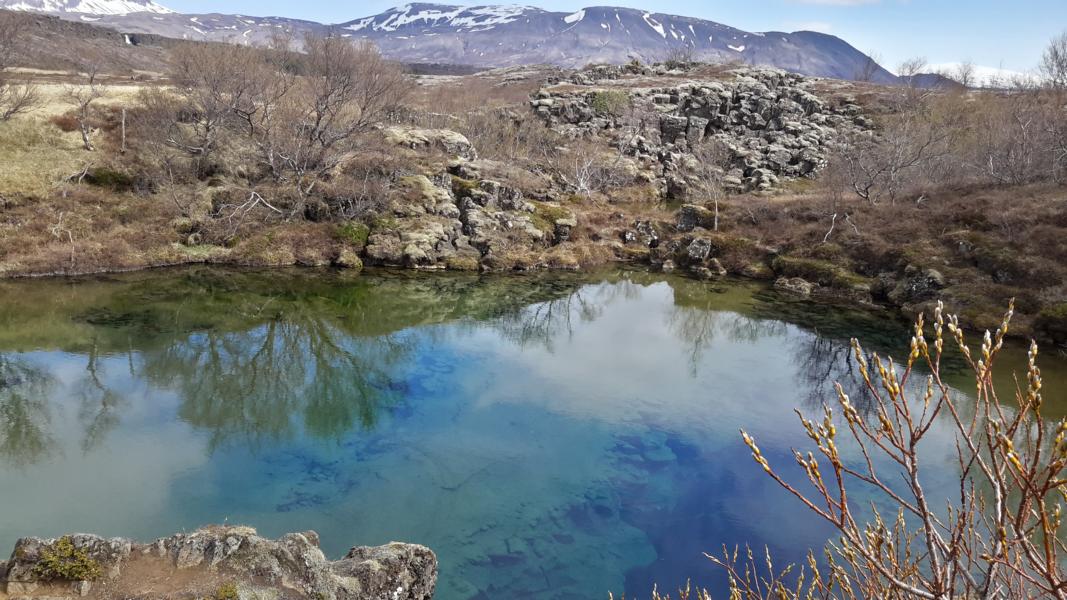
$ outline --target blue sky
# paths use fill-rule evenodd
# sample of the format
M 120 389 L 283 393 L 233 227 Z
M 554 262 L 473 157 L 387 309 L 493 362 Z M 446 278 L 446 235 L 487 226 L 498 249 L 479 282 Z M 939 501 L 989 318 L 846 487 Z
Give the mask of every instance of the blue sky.
M 1051 37 L 1067 29 L 1067 0 L 636 0 L 527 0 L 523 3 L 553 10 L 570 11 L 591 5 L 619 5 L 660 12 L 705 18 L 750 31 L 814 29 L 840 36 L 861 50 L 877 52 L 887 67 L 892 68 L 906 58 L 924 55 L 932 64 L 970 60 L 980 65 L 1026 71 L 1036 66 L 1044 46 Z M 341 22 L 378 13 L 405 1 L 378 0 L 359 2 L 268 0 L 160 0 L 164 5 L 182 12 L 216 12 L 285 16 L 327 22 Z M 513 3 L 517 0 L 483 1 L 478 4 Z

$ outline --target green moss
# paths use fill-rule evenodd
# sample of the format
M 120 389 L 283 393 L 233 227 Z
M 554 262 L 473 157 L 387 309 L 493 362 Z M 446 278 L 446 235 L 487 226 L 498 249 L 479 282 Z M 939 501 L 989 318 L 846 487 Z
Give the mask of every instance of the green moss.
M 1047 340 L 1059 345 L 1063 345 L 1067 344 L 1067 303 L 1061 303 L 1044 308 L 1039 314 L 1035 322 L 1034 329 L 1040 336 Z
M 815 259 L 778 256 L 771 265 L 777 275 L 788 277 L 799 277 L 811 282 L 830 287 L 845 289 L 858 285 L 869 283 L 866 279 L 830 262 Z
M 336 239 L 356 248 L 361 249 L 366 246 L 371 230 L 365 223 L 351 221 L 340 225 L 336 230 L 335 235 Z
M 130 176 L 122 172 L 104 167 L 90 169 L 84 180 L 87 183 L 94 186 L 104 188 L 116 192 L 123 192 L 132 190 L 134 186 L 134 179 Z
M 370 225 L 370 231 L 395 231 L 399 229 L 400 225 L 398 220 L 394 217 L 380 215 L 375 217 Z
M 543 232 L 550 233 L 555 230 L 555 225 L 558 220 L 572 218 L 573 214 L 568 210 L 562 207 L 556 205 L 540 202 L 534 202 L 535 211 L 531 217 L 534 226 Z
M 447 259 L 446 264 L 448 270 L 457 271 L 475 271 L 479 270 L 480 264 L 478 260 L 472 257 L 453 256 Z
M 78 581 L 94 581 L 102 575 L 102 569 L 98 562 L 89 557 L 86 551 L 75 547 L 72 539 L 68 536 L 64 536 L 50 546 L 41 550 L 40 560 L 34 568 L 34 573 L 39 577 L 45 580 Z
M 843 249 L 838 245 L 834 243 L 820 243 L 813 247 L 811 253 L 812 257 L 820 260 L 831 261 L 840 260 L 844 255 Z
M 591 106 L 598 115 L 605 116 L 620 116 L 626 112 L 631 106 L 630 96 L 625 92 L 618 90 L 597 91 L 592 95 Z
M 474 180 L 465 179 L 457 176 L 452 176 L 452 187 L 454 193 L 458 199 L 467 198 L 471 196 L 475 190 L 480 189 L 479 182 Z
M 217 589 L 214 596 L 215 600 L 239 600 L 239 593 L 237 584 L 233 582 L 229 582 L 222 585 Z

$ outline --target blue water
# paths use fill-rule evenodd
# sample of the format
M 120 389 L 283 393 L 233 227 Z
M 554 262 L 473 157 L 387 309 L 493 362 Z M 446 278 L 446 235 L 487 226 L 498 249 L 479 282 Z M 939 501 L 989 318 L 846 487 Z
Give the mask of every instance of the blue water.
M 904 349 L 909 331 L 893 319 L 781 301 L 758 286 L 708 284 L 626 271 L 590 276 L 489 277 L 371 273 L 355 278 L 325 273 L 244 273 L 201 269 L 72 282 L 19 282 L 0 285 L 0 547 L 11 547 L 17 537 L 82 531 L 150 539 L 212 523 L 248 524 L 269 536 L 311 529 L 319 531 L 326 554 L 337 558 L 351 546 L 407 541 L 428 545 L 440 555 L 438 598 L 606 598 L 609 591 L 634 597 L 693 583 L 721 591 L 725 578 L 702 554 L 744 544 L 770 549 L 780 564 L 797 561 L 826 542 L 831 532 L 772 483 L 752 461 L 737 432 L 742 426 L 758 438 L 769 460 L 788 469 L 791 447 L 805 444 L 792 408 L 813 411 L 831 397 L 833 380 L 855 386 L 845 336 L 860 333 L 880 346 Z M 933 463 L 950 487 L 955 470 L 947 458 Z

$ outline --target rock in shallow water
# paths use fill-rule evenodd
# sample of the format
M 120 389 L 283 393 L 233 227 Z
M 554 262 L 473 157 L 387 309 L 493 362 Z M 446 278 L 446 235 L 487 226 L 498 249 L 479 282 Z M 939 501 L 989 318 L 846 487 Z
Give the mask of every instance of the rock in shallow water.
M 239 597 L 314 598 L 321 600 L 427 600 L 433 596 L 437 575 L 437 559 L 433 552 L 423 546 L 398 543 L 373 548 L 355 547 L 342 560 L 330 562 L 319 548 L 319 536 L 313 532 L 289 534 L 277 540 L 267 540 L 248 527 L 211 527 L 142 544 L 119 538 L 107 540 L 96 536 L 80 534 L 49 540 L 26 538 L 18 541 L 5 570 L 0 570 L 0 588 L 10 596 L 89 597 L 143 597 L 166 598 L 219 596 L 219 589 L 234 589 Z

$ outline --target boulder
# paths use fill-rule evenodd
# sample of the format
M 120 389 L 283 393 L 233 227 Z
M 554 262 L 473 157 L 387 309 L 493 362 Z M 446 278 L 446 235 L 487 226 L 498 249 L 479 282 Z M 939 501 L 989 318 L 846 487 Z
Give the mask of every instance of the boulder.
M 714 213 L 706 208 L 696 205 L 685 205 L 677 212 L 675 226 L 678 232 L 690 232 L 698 228 L 706 228 L 708 224 L 714 222 Z
M 905 270 L 904 277 L 898 281 L 896 287 L 888 292 L 887 296 L 890 301 L 897 305 L 912 304 L 935 299 L 944 288 L 946 284 L 944 276 L 938 271 L 934 269 L 924 269 L 910 264 Z
M 473 160 L 477 157 L 477 153 L 468 139 L 463 135 L 454 131 L 443 129 L 421 129 L 406 127 L 395 126 L 384 129 L 385 139 L 390 143 L 416 150 L 436 150 L 444 152 L 449 155 Z
M 812 283 L 798 277 L 792 278 L 787 278 L 784 277 L 777 279 L 774 285 L 775 289 L 792 294 L 806 297 L 811 296 L 817 287 L 817 284 Z
M 428 600 L 433 597 L 437 576 L 437 558 L 428 548 L 406 544 L 393 543 L 382 547 L 355 547 L 341 560 L 331 564 L 330 569 L 339 581 L 336 598 L 342 600 L 386 599 L 391 600 Z
M 2 588 L 8 595 L 62 597 L 76 596 L 177 598 L 218 596 L 217 590 L 231 585 L 242 598 L 318 598 L 324 600 L 430 600 L 436 587 L 437 559 L 433 552 L 423 546 L 395 543 L 376 548 L 354 547 L 343 559 L 330 563 L 319 548 L 319 538 L 315 532 L 293 533 L 276 540 L 263 539 L 250 527 L 209 527 L 143 544 L 124 539 L 106 539 L 82 533 L 49 540 L 28 537 L 18 541 L 6 572 L 0 571 Z

